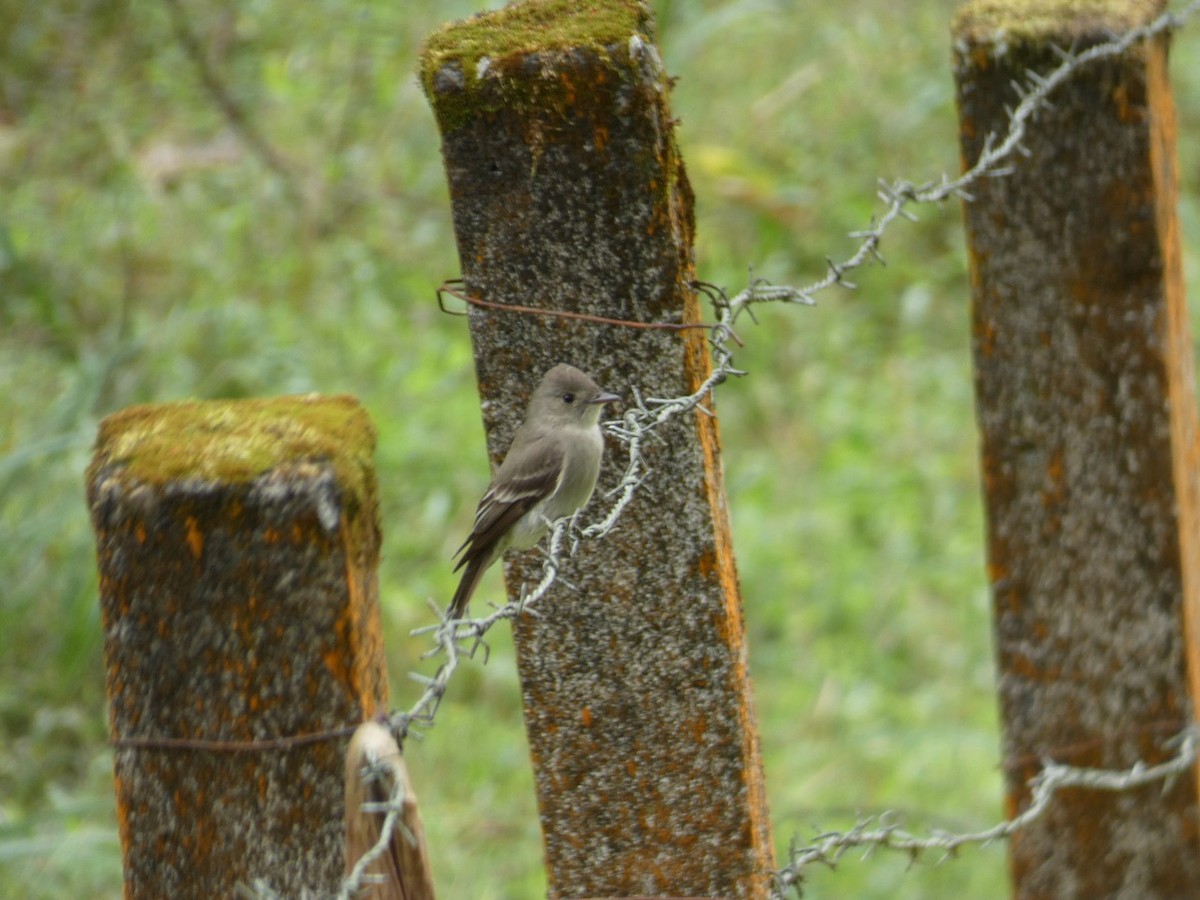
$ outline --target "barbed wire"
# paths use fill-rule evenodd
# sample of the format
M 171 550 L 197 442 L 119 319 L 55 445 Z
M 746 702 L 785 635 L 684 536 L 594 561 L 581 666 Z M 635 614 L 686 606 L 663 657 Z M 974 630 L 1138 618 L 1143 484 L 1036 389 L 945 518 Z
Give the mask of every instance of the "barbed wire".
M 1166 11 L 1149 23 L 1079 52 L 1054 48 L 1062 62 L 1046 76 L 1027 70 L 1022 81 L 1011 82 L 1019 101 L 1010 111 L 1004 136 L 989 135 L 973 165 L 955 179 L 943 174 L 939 180 L 918 185 L 906 180 L 880 181 L 878 195 L 885 208 L 865 229 L 850 234 L 858 243 L 852 253 L 839 263 L 828 257 L 825 275 L 804 287 L 776 285 L 752 277 L 748 287 L 729 298 L 719 289 L 698 283 L 694 288 L 707 295 L 718 317 L 708 332 L 712 370 L 690 394 L 667 398 L 645 397 L 633 386 L 634 401 L 619 419 L 605 423 L 605 430 L 624 445 L 628 460 L 619 483 L 607 493 L 608 509 L 598 520 L 582 528 L 572 518 L 552 522 L 539 580 L 485 617 L 447 620 L 435 605 L 440 622 L 414 630 L 413 635 L 433 634 L 434 645 L 423 659 L 443 658 L 433 676 L 409 673 L 425 689 L 409 709 L 393 713 L 388 720 L 399 744 L 432 724 L 463 654 L 473 656 L 481 646 L 487 653 L 486 634 L 499 621 L 537 613 L 537 606 L 556 581 L 564 559 L 574 555 L 582 540 L 599 540 L 611 532 L 652 471 L 642 450 L 647 439 L 673 419 L 694 411 L 711 415 L 703 401 L 723 382 L 747 373 L 735 367 L 731 343 L 741 344 L 734 327 L 756 304 L 771 303 L 812 306 L 817 294 L 836 286 L 854 290 L 848 273 L 884 261 L 879 249 L 885 233 L 899 218 L 914 220 L 911 205 L 940 203 L 953 198 L 971 202 L 970 188 L 985 178 L 1002 177 L 1014 171 L 1014 157 L 1029 154 L 1023 145 L 1029 125 L 1054 91 L 1090 63 L 1122 54 L 1136 43 L 1180 28 L 1200 10 L 1200 0 L 1193 0 L 1177 12 Z M 1196 735 L 1190 730 L 1181 735 L 1181 750 L 1173 760 L 1158 766 L 1137 765 L 1125 771 L 1079 769 L 1051 762 L 1030 782 L 1034 801 L 1024 813 L 987 831 L 956 835 L 939 831 L 920 839 L 881 819 L 864 821 L 846 833 L 821 833 L 810 844 L 792 849 L 788 865 L 774 875 L 779 892 L 799 887 L 802 868 L 818 861 L 832 866 L 852 847 L 882 847 L 916 854 L 938 848 L 950 854 L 964 844 L 984 844 L 1007 837 L 1043 814 L 1057 791 L 1067 786 L 1117 791 L 1177 775 L 1196 759 Z M 391 838 L 390 815 L 372 852 L 381 854 Z
M 609 534 L 650 472 L 641 449 L 647 436 L 677 416 L 698 409 L 707 414 L 703 401 L 720 383 L 747 373 L 735 367 L 731 343 L 741 343 L 733 326 L 758 303 L 779 303 L 812 306 L 817 294 L 832 287 L 856 288 L 845 276 L 855 270 L 883 260 L 879 247 L 885 232 L 898 218 L 916 219 L 907 208 L 914 204 L 940 203 L 955 197 L 970 202 L 969 188 L 984 178 L 1007 176 L 1013 169 L 1002 165 L 1020 151 L 1028 125 L 1038 110 L 1048 106 L 1047 97 L 1081 68 L 1094 61 L 1122 54 L 1137 42 L 1180 27 L 1200 9 L 1200 0 L 1194 0 L 1178 12 L 1164 12 L 1152 22 L 1078 53 L 1057 50 L 1063 61 L 1048 76 L 1026 71 L 1026 83 L 1012 82 L 1021 102 L 1009 112 L 1008 130 L 1000 141 L 989 135 L 977 161 L 954 180 L 944 174 L 939 181 L 917 186 L 908 181 L 881 182 L 878 195 L 887 207 L 867 228 L 850 234 L 860 242 L 852 254 L 839 263 L 828 257 L 826 275 L 802 288 L 773 284 L 755 278 L 747 288 L 730 298 L 713 286 L 697 284 L 697 288 L 708 295 L 719 317 L 709 330 L 712 367 L 709 374 L 691 394 L 670 398 L 643 398 L 637 387 L 632 387 L 634 402 L 620 419 L 605 422 L 605 429 L 625 445 L 628 459 L 621 481 L 607 494 L 613 502 L 599 521 L 571 532 L 570 553 L 575 553 L 580 538 L 597 539 Z M 399 740 L 404 738 L 412 721 L 430 722 L 458 659 L 457 641 L 472 639 L 478 647 L 487 631 L 497 622 L 532 610 L 556 579 L 566 532 L 573 520 L 554 522 L 540 581 L 514 601 L 507 602 L 486 617 L 442 623 L 414 630 L 413 635 L 435 633 L 436 646 L 425 658 L 444 653 L 448 660 L 433 678 L 413 674 L 428 689 L 409 710 L 391 717 Z
M 888 813 L 873 819 L 862 820 L 847 832 L 826 832 L 818 834 L 807 844 L 790 847 L 788 865 L 774 874 L 771 895 L 774 900 L 782 900 L 791 887 L 799 897 L 803 868 L 818 863 L 834 869 L 847 852 L 856 848 L 892 850 L 907 854 L 913 863 L 924 852 L 941 851 L 943 860 L 954 856 L 961 847 L 969 845 L 984 846 L 1005 839 L 1039 818 L 1046 812 L 1058 791 L 1069 788 L 1114 792 L 1124 791 L 1161 781 L 1168 787 L 1197 762 L 1197 743 L 1200 733 L 1194 725 L 1186 728 L 1170 742 L 1178 743 L 1179 749 L 1175 756 L 1160 764 L 1149 766 L 1140 761 L 1127 769 L 1115 770 L 1074 767 L 1046 759 L 1040 772 L 1028 782 L 1032 800 L 1027 808 L 1015 817 L 978 832 L 954 833 L 932 829 L 928 837 L 919 837 L 888 821 Z

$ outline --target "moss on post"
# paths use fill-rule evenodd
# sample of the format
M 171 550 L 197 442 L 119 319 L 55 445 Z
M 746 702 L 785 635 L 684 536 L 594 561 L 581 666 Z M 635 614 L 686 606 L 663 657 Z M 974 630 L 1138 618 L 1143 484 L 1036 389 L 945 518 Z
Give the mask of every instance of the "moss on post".
M 1094 43 L 1110 34 L 1119 33 L 1143 25 L 1164 7 L 1163 0 L 973 0 L 958 8 L 951 29 L 956 39 L 977 47 L 991 47 L 993 52 L 1004 54 L 1013 46 L 1024 45 L 1044 52 L 1048 43 L 1085 39 Z

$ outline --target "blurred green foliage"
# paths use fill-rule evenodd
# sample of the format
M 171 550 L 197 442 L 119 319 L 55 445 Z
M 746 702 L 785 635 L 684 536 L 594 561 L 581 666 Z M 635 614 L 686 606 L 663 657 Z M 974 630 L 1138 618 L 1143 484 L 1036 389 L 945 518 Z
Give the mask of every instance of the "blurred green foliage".
M 81 482 L 99 418 L 133 402 L 319 391 L 356 393 L 378 422 L 385 555 L 381 578 L 394 704 L 408 705 L 423 643 L 408 636 L 453 589 L 449 561 L 488 474 L 464 323 L 436 312 L 432 287 L 457 271 L 437 135 L 414 75 L 416 47 L 439 22 L 476 12 L 473 2 L 310 2 L 0 0 L 0 684 L 0 897 L 119 896 L 120 880 L 92 543 Z M 911 828 L 980 829 L 1002 815 L 968 340 L 968 294 L 958 209 L 922 209 L 922 223 L 897 225 L 883 244 L 890 266 L 862 274 L 859 292 L 825 295 L 816 310 L 764 309 L 738 362 L 752 374 L 720 390 L 725 459 L 775 831 L 781 850 L 792 836 L 851 825 L 858 815 L 895 810 Z M 660 0 L 656 5 L 684 154 L 697 197 L 699 275 L 737 290 L 753 272 L 783 284 L 812 281 L 876 210 L 875 178 L 931 179 L 959 167 L 947 35 L 952 2 L 792 4 L 767 0 Z M 429 735 L 408 751 L 443 896 L 523 899 L 544 893 L 540 840 L 510 641 L 499 635 L 488 666 L 466 666 Z M 1004 896 L 1004 850 L 990 847 L 938 866 L 882 856 L 811 874 L 810 896 Z M 1181 35 L 1173 68 L 1181 117 L 1184 234 L 1196 234 L 1200 75 L 1193 34 Z M 186 52 L 179 22 L 195 37 L 226 95 L 284 163 L 278 172 L 230 136 L 228 116 Z M 1184 256 L 1194 282 L 1195 245 Z M 494 572 L 482 590 L 500 591 Z

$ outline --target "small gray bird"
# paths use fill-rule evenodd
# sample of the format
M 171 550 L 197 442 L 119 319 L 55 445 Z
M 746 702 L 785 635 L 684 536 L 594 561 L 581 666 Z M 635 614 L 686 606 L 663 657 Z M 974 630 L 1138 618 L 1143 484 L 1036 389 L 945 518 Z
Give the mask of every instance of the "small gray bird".
M 483 573 L 509 547 L 520 550 L 532 548 L 549 531 L 547 523 L 574 514 L 589 502 L 597 481 L 604 446 L 598 421 L 604 404 L 620 399 L 601 390 L 590 377 L 572 366 L 559 363 L 545 374 L 529 402 L 524 422 L 516 432 L 511 447 L 478 506 L 472 532 L 455 555 L 462 554 L 454 570 L 465 568 L 447 613 L 450 619 L 461 619 Z

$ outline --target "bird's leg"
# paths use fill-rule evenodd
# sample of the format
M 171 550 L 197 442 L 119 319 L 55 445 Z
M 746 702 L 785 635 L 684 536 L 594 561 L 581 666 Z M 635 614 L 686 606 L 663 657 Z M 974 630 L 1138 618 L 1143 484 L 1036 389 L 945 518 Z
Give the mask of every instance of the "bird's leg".
M 582 507 L 573 513 L 567 528 L 567 533 L 570 539 L 570 555 L 574 555 L 577 550 L 582 532 L 578 525 L 578 520 L 582 511 Z

